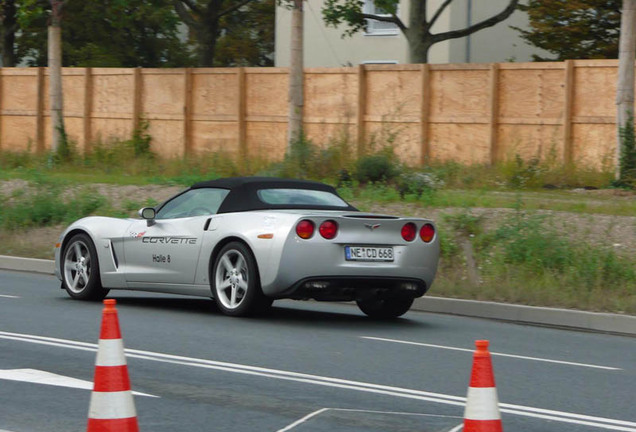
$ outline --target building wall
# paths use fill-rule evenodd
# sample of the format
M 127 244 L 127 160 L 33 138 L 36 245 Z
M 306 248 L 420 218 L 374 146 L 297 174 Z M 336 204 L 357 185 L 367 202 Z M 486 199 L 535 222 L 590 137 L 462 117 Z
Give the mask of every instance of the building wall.
M 399 32 L 395 35 L 370 35 L 360 32 L 350 37 L 342 37 L 345 25 L 338 28 L 326 27 L 322 19 L 322 6 L 324 2 L 320 0 L 307 0 L 305 4 L 304 25 L 305 67 L 328 67 L 351 66 L 366 63 L 395 62 L 401 64 L 409 63 L 408 45 L 405 37 Z M 540 51 L 526 44 L 510 26 L 527 27 L 527 15 L 517 10 L 511 17 L 493 27 L 482 30 L 467 37 L 443 42 L 434 45 L 429 53 L 429 63 L 437 64 L 450 63 L 478 63 L 482 62 L 531 61 L 533 53 Z M 433 29 L 434 33 L 464 28 L 469 22 L 474 24 L 503 10 L 509 0 L 455 0 L 440 17 Z M 278 6 L 276 10 L 276 44 L 275 65 L 281 67 L 289 66 L 291 26 L 291 10 Z M 407 24 L 409 19 L 408 0 L 402 0 L 399 17 Z M 429 5 L 429 18 L 436 11 L 443 0 L 430 0 Z
M 406 41 L 402 33 L 390 36 L 369 36 L 360 32 L 350 37 L 342 38 L 343 28 L 326 27 L 322 20 L 322 0 L 307 0 L 305 4 L 304 17 L 304 67 L 329 67 L 352 66 L 372 61 L 405 63 L 408 54 Z M 276 11 L 276 23 L 275 66 L 289 67 L 291 28 L 291 11 L 278 5 Z
M 511 26 L 522 28 L 528 28 L 528 15 L 520 11 L 515 11 L 508 19 L 492 27 L 481 30 L 466 37 L 450 41 L 450 63 L 464 63 L 505 62 L 509 61 L 524 62 L 532 60 L 532 54 L 546 54 L 541 50 L 527 44 Z M 508 0 L 454 0 L 452 13 L 451 24 L 453 29 L 465 28 L 470 23 L 471 25 L 482 21 L 500 12 L 506 7 Z

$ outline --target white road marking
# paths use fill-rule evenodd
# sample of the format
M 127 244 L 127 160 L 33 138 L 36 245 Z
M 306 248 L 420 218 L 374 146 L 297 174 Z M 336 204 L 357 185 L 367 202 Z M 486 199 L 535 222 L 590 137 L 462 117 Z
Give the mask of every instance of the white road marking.
M 88 390 L 93 390 L 93 382 L 83 380 L 56 374 L 45 371 L 34 369 L 13 369 L 11 370 L 0 370 L 0 379 L 15 381 L 26 382 L 45 385 L 49 385 Z M 153 395 L 137 392 L 133 392 L 134 395 L 152 397 L 158 397 Z
M 20 298 L 19 296 L 7 295 L 0 295 L 0 297 L 5 298 L 9 298 L 16 299 Z M 1 430 L 0 432 L 2 432 Z
M 581 363 L 557 360 L 525 356 L 492 352 L 491 353 L 492 356 L 496 356 L 513 358 L 527 360 L 560 364 L 572 366 L 592 368 L 606 370 L 619 371 L 624 369 L 619 368 L 599 365 Z M 399 340 L 366 336 L 361 336 L 362 339 L 373 340 L 394 343 L 426 347 L 474 353 L 475 349 L 471 349 L 431 344 Z
M 134 358 L 181 365 L 211 369 L 243 374 L 324 386 L 411 399 L 464 407 L 466 401 L 465 397 L 450 395 L 376 384 L 267 368 L 224 362 L 130 349 L 125 349 L 127 358 Z M 511 404 L 500 403 L 499 406 L 502 413 L 595 427 L 600 429 L 630 432 L 636 432 L 636 422 L 578 414 Z M 97 344 L 61 339 L 5 332 L 0 332 L 0 339 L 12 340 L 80 350 L 97 351 Z
M 275 432 L 287 432 L 315 417 L 323 413 L 328 411 L 351 412 L 355 412 L 377 414 L 391 415 L 414 416 L 426 417 L 447 418 L 456 419 L 460 417 L 454 416 L 438 415 L 434 414 L 416 413 L 372 410 L 356 409 L 330 408 L 322 408 L 307 415 L 287 426 Z
M 286 432 L 290 430 L 291 430 L 297 426 L 306 422 L 310 419 L 322 413 L 330 410 L 330 408 L 322 408 L 322 409 L 315 411 L 311 413 L 291 424 L 283 428 L 284 429 L 280 429 L 276 432 Z
M 459 425 L 449 431 L 450 432 L 458 432 L 463 429 L 463 423 Z

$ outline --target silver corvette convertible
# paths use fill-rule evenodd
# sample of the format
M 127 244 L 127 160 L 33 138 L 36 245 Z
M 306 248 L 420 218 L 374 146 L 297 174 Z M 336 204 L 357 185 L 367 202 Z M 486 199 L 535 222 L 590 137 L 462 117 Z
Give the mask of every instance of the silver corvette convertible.
M 267 308 L 277 299 L 314 299 L 320 301 L 354 301 L 366 315 L 376 318 L 392 318 L 404 314 L 411 306 L 415 298 L 425 294 L 433 282 L 439 258 L 439 243 L 435 226 L 431 220 L 363 213 L 344 201 L 331 186 L 316 182 L 263 177 L 241 177 L 220 179 L 198 183 L 155 208 L 142 208 L 137 219 L 123 219 L 104 217 L 86 217 L 75 222 L 64 231 L 56 247 L 56 273 L 67 293 L 73 298 L 97 300 L 105 297 L 111 289 L 122 289 L 213 297 L 222 313 L 235 316 L 249 315 Z

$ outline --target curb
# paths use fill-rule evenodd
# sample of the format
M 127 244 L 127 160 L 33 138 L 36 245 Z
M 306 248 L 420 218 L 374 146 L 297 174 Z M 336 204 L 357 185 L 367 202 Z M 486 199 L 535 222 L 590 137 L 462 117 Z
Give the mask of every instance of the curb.
M 0 255 L 0 270 L 10 270 L 54 275 L 54 261 L 42 259 L 26 258 L 17 257 Z
M 598 332 L 613 333 L 636 336 L 636 316 L 605 313 L 600 313 L 563 309 L 528 306 L 502 303 L 426 296 L 415 300 L 412 310 L 434 313 L 500 320 L 532 325 L 540 325 Z M 24 258 L 0 255 L 0 270 L 10 270 L 54 275 L 54 260 Z
M 596 332 L 613 333 L 636 336 L 636 316 L 606 313 L 601 313 L 564 309 L 529 306 L 491 302 L 455 299 L 427 296 L 415 300 L 412 309 L 426 312 L 509 321 L 521 324 L 538 325 L 567 328 Z

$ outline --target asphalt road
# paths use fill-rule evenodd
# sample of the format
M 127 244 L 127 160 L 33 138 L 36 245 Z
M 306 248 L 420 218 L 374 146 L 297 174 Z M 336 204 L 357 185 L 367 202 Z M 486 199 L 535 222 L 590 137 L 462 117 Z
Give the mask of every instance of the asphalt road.
M 349 305 L 279 301 L 269 316 L 249 319 L 228 318 L 220 314 L 209 299 L 113 292 L 109 298 L 116 298 L 133 390 L 147 394 L 134 396 L 141 431 L 267 431 L 271 432 L 458 431 L 462 419 L 475 339 L 489 339 L 505 431 L 554 432 L 619 430 L 636 432 L 636 338 L 527 326 L 470 318 L 412 312 L 393 322 L 373 322 Z M 52 276 L 0 271 L 0 431 L 23 432 L 85 431 L 102 305 L 71 300 Z M 24 381 L 27 375 L 41 380 L 44 373 L 54 374 L 61 386 Z

